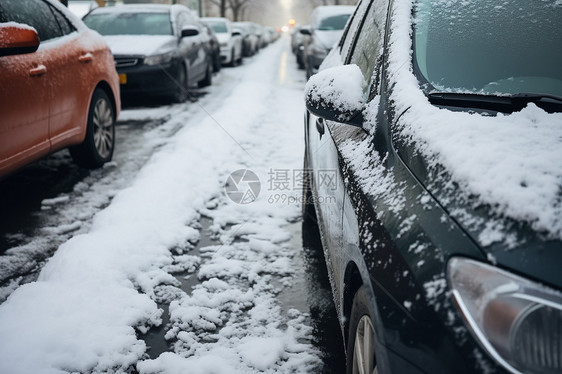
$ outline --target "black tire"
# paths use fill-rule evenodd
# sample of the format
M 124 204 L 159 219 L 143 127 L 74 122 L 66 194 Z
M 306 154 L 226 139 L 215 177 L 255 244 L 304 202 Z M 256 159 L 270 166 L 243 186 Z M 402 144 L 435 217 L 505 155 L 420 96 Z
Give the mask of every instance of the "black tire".
M 298 51 L 296 57 L 298 68 L 300 70 L 304 70 L 305 66 L 303 59 L 302 52 Z
M 102 89 L 97 88 L 94 92 L 90 103 L 87 122 L 86 134 L 84 140 L 80 145 L 74 146 L 69 148 L 72 157 L 76 164 L 84 168 L 93 169 L 101 167 L 103 164 L 111 160 L 113 155 L 115 142 L 115 109 L 107 94 Z
M 378 373 L 376 365 L 375 352 L 374 348 L 375 344 L 375 337 L 372 319 L 372 314 L 368 307 L 367 289 L 365 285 L 362 285 L 355 295 L 353 301 L 350 318 L 346 363 L 346 374 L 374 374 Z M 358 345 L 360 345 L 359 351 L 356 350 Z
M 232 49 L 231 54 L 231 60 L 229 65 L 230 67 L 234 67 L 236 66 L 236 62 L 237 62 L 235 59 L 235 53 L 234 49 Z
M 306 75 L 307 81 L 313 74 L 312 61 L 311 63 L 310 59 L 307 59 L 305 66 L 306 66 Z
M 215 73 L 219 72 L 221 70 L 222 66 L 220 52 L 217 52 L 214 57 L 213 60 L 213 69 Z
M 207 65 L 206 74 L 203 80 L 202 80 L 198 82 L 198 85 L 200 88 L 210 86 L 212 85 L 212 83 L 213 67 L 211 62 L 209 60 L 209 62 Z
M 188 97 L 188 84 L 187 73 L 184 65 L 180 63 L 175 79 L 175 86 L 176 86 L 172 95 L 172 100 L 177 103 L 181 103 L 186 101 Z

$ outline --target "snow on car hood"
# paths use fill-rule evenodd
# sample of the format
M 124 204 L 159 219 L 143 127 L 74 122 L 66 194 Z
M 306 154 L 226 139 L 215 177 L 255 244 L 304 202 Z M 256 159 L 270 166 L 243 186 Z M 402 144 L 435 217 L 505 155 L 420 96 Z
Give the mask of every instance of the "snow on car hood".
M 450 111 L 431 105 L 419 87 L 418 82 L 412 71 L 411 55 L 412 43 L 410 35 L 412 1 L 396 2 L 392 16 L 394 25 L 390 38 L 389 67 L 390 86 L 393 86 L 393 98 L 397 114 L 403 113 L 397 125 L 400 137 L 415 145 L 417 151 L 434 166 L 442 166 L 464 196 L 459 196 L 455 200 L 476 201 L 471 208 L 486 207 L 494 217 L 503 217 L 526 223 L 534 230 L 546 234 L 549 238 L 558 240 L 562 239 L 562 129 L 562 113 L 549 114 L 531 103 L 520 112 L 487 116 L 476 113 Z M 483 247 L 499 241 L 509 240 L 508 225 L 486 222 L 487 228 L 481 231 L 477 239 Z M 474 225 L 474 217 L 467 217 L 465 211 L 456 217 L 465 226 Z M 448 201 L 440 201 L 446 206 Z
M 331 30 L 327 31 L 323 30 L 314 30 L 314 42 L 323 47 L 327 49 L 331 49 L 335 43 L 339 40 L 344 30 Z
M 107 42 L 114 56 L 115 55 L 140 55 L 145 56 L 154 55 L 166 52 L 173 48 L 177 43 L 177 39 L 171 35 L 113 35 L 109 36 L 104 36 L 105 41 Z

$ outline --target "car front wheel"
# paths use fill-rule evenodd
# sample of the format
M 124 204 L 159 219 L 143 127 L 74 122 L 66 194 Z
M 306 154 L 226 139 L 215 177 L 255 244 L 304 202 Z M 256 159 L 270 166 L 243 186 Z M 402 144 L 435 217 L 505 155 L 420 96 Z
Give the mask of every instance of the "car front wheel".
M 375 358 L 375 334 L 368 306 L 366 287 L 362 286 L 358 291 L 354 297 L 350 319 L 350 323 L 347 354 L 347 374 L 378 374 Z
M 100 167 L 105 163 L 111 160 L 114 151 L 115 137 L 115 112 L 112 104 L 108 96 L 103 90 L 98 88 L 94 92 L 89 109 L 87 126 L 85 140 L 79 145 L 70 147 L 70 152 L 73 159 L 79 166 L 92 169 Z

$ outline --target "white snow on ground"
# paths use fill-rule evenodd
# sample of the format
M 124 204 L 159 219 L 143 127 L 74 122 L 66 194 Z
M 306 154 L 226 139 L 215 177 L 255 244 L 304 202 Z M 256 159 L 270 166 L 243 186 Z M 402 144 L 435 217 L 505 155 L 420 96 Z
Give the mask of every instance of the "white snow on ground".
M 291 262 L 296 250 L 289 245 L 288 223 L 298 217 L 300 207 L 294 202 L 301 192 L 291 174 L 302 167 L 303 142 L 302 138 L 303 84 L 293 82 L 285 67 L 290 54 L 286 39 L 270 47 L 244 66 L 223 71 L 209 91 L 214 100 L 200 100 L 205 106 L 187 103 L 191 110 L 174 114 L 166 126 L 184 125 L 173 138 L 153 139 L 162 145 L 126 188 L 116 192 L 109 206 L 95 216 L 88 231 L 76 236 L 62 244 L 44 268 L 38 281 L 19 287 L 0 307 L 0 373 L 126 372 L 131 366 L 144 373 L 310 373 L 319 362 L 320 355 L 309 342 L 310 327 L 305 324 L 305 315 L 293 309 L 284 314 L 275 298 L 283 285 L 291 283 Z M 244 205 L 234 204 L 223 193 L 223 183 L 231 172 L 248 167 L 260 176 L 261 192 L 257 201 Z M 170 328 L 165 337 L 173 344 L 173 350 L 153 360 L 146 358 L 146 344 L 137 336 L 162 323 L 162 311 L 155 302 L 170 302 Z M 197 222 L 202 214 L 211 217 L 221 244 L 201 249 L 202 259 L 189 255 L 189 243 L 198 239 Z M 179 282 L 170 273 L 180 270 L 196 271 L 201 282 L 188 294 L 177 288 Z M 46 205 L 64 202 L 62 198 L 48 201 Z

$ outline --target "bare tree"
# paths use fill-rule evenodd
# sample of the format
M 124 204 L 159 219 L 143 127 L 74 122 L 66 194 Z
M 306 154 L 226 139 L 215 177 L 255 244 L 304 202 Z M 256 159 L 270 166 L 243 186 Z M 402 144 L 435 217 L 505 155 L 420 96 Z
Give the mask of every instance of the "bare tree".
M 227 0 L 207 0 L 210 2 L 214 4 L 219 7 L 220 11 L 220 17 L 226 17 L 227 4 Z
M 244 7 L 252 2 L 252 0 L 229 0 L 230 8 L 232 12 L 233 16 L 233 21 L 237 21 L 241 20 L 241 12 L 244 8 Z

